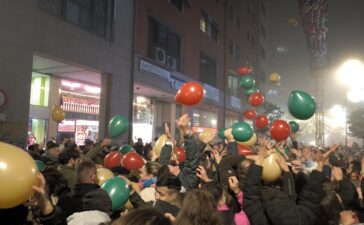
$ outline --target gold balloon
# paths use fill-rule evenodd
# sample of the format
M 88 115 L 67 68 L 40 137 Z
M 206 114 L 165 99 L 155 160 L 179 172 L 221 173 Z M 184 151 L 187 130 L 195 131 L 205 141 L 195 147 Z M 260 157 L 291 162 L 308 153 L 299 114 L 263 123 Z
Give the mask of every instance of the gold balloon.
M 23 203 L 29 199 L 33 195 L 32 186 L 37 183 L 37 178 L 36 178 L 38 170 L 35 161 L 23 150 L 15 146 L 0 142 L 0 209 L 11 208 Z
M 97 172 L 98 182 L 99 186 L 102 186 L 106 181 L 114 176 L 114 174 L 109 169 L 105 168 L 97 168 Z
M 288 26 L 292 28 L 292 27 L 296 27 L 298 24 L 298 22 L 296 18 L 292 17 L 290 18 L 289 18 L 287 22 L 288 22 Z
M 166 135 L 161 135 L 157 141 L 155 145 L 153 150 L 157 157 L 160 155 L 162 149 L 165 144 L 165 143 L 167 140 L 168 139 Z
M 281 78 L 279 74 L 277 73 L 274 73 L 270 74 L 270 75 L 269 79 L 271 83 L 278 83 L 279 82 Z
M 263 170 L 262 175 L 262 179 L 265 181 L 271 182 L 277 180 L 281 175 L 281 169 L 278 163 L 277 164 L 277 160 L 281 159 L 278 157 L 280 157 L 279 153 L 272 153 L 263 160 L 262 164 Z
M 65 118 L 65 114 L 62 108 L 58 106 L 53 106 L 51 112 L 51 117 L 54 121 L 59 122 L 63 121 Z
M 199 139 L 202 143 L 203 142 L 207 140 L 211 140 L 208 142 L 212 142 L 214 138 L 215 134 L 214 132 L 208 129 L 204 129 L 199 135 Z
M 253 135 L 248 141 L 244 142 L 239 142 L 237 141 L 238 144 L 249 147 L 254 146 L 257 141 L 257 137 L 255 133 L 253 133 Z

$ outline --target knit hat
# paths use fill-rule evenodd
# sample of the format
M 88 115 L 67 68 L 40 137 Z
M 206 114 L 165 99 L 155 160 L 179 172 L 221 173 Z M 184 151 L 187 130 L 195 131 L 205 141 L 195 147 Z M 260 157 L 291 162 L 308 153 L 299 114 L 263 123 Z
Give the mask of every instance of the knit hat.
M 73 214 L 67 218 L 67 224 L 70 225 L 98 225 L 102 223 L 106 223 L 111 222 L 111 220 L 109 216 L 105 213 L 100 211 L 94 210 L 92 211 L 88 211 L 78 212 Z

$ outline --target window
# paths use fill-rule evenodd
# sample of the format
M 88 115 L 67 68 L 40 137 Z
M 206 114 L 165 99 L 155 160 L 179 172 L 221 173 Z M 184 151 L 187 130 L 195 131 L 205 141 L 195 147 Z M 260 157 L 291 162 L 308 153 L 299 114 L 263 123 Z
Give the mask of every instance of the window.
M 217 128 L 217 113 L 213 111 L 209 111 L 200 109 L 193 109 L 193 127 L 212 128 Z
M 184 7 L 184 0 L 170 0 L 171 4 L 175 6 L 178 10 L 183 11 Z
M 200 81 L 201 81 L 210 85 L 216 87 L 217 81 L 217 65 L 216 61 L 213 60 L 207 56 L 202 53 L 200 53 Z
M 240 29 L 240 16 L 237 14 L 235 18 L 235 26 L 239 31 Z
M 211 19 L 210 19 L 206 12 L 202 11 L 201 13 L 200 24 L 200 30 L 205 33 L 212 39 L 216 42 L 218 41 L 218 34 L 219 36 L 218 25 Z
M 180 56 L 181 46 L 181 37 L 151 17 L 149 19 L 148 56 L 148 57 L 154 59 L 159 63 L 164 65 L 174 70 L 181 71 L 181 60 Z
M 233 23 L 234 23 L 234 10 L 232 6 L 230 4 L 229 9 L 229 14 L 230 22 Z
M 32 105 L 48 107 L 49 101 L 50 80 L 50 76 L 38 73 L 33 72 L 32 74 L 31 87 L 30 104 Z
M 230 39 L 229 38 L 229 42 L 228 45 L 229 43 L 228 49 L 229 47 L 229 54 L 232 56 L 234 56 L 234 44 L 232 40 Z
M 239 95 L 239 80 L 238 76 L 232 75 L 228 75 L 228 90 L 230 95 L 238 97 Z
M 254 49 L 255 46 L 255 36 L 253 35 L 251 35 L 251 44 Z
M 111 40 L 112 38 L 112 33 L 113 23 L 112 19 L 113 15 L 114 0 L 47 0 L 38 0 L 38 4 L 41 9 L 53 15 L 58 16 L 63 18 L 69 22 L 106 39 Z
M 265 17 L 266 15 L 266 8 L 264 4 L 265 3 L 261 3 L 260 8 L 260 10 L 263 16 Z
M 241 61 L 240 60 L 240 46 L 235 43 L 234 48 L 234 57 L 237 62 Z
M 260 55 L 263 60 L 267 59 L 266 58 L 266 53 L 265 49 L 261 46 L 260 47 Z
M 267 37 L 266 36 L 266 31 L 264 26 L 261 22 L 260 24 L 260 33 L 263 38 Z
M 264 84 L 265 82 L 266 74 L 264 70 L 261 68 L 260 71 L 260 82 L 261 80 Z

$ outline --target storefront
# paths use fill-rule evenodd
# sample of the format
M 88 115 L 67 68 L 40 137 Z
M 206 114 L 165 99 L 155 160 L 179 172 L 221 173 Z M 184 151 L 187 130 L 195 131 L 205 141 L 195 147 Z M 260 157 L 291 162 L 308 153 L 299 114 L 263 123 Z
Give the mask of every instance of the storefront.
M 73 138 L 78 145 L 83 145 L 86 139 L 97 140 L 99 131 L 99 120 L 100 94 L 101 90 L 99 86 L 73 80 L 68 78 L 64 79 L 58 76 L 54 76 L 33 72 L 32 75 L 29 119 L 28 128 L 28 136 L 27 145 L 45 143 L 50 139 L 55 138 L 58 142 L 63 138 Z M 65 113 L 65 119 L 60 123 L 58 123 L 54 130 L 49 126 L 50 122 L 54 122 L 50 120 L 50 116 L 51 110 L 53 105 L 60 105 L 63 109 Z M 49 132 L 55 134 L 55 136 L 50 136 Z

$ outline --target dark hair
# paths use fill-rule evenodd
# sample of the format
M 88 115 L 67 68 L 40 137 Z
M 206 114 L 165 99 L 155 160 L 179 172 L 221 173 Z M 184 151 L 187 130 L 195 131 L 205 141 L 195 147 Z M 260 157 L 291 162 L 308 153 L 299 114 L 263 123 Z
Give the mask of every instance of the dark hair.
M 59 162 L 64 165 L 68 164 L 69 160 L 72 159 L 77 159 L 81 157 L 80 152 L 79 154 L 78 150 L 71 148 L 67 148 L 60 153 L 58 157 Z
M 161 167 L 160 168 L 157 173 L 157 178 L 161 177 L 165 175 L 171 175 L 170 171 L 169 170 L 168 165 L 165 165 Z
M 157 177 L 158 173 L 158 172 L 160 169 L 161 168 L 159 163 L 157 162 L 150 161 L 145 164 L 145 167 L 147 174 L 150 174 L 154 176 L 155 177 Z
M 214 199 L 217 204 L 225 193 L 224 188 L 222 184 L 220 184 L 213 182 L 209 182 L 205 183 L 202 183 L 201 188 L 203 190 L 205 190 L 209 192 L 213 195 Z
M 35 143 L 36 144 L 31 144 L 33 145 L 28 146 L 28 150 L 33 151 L 37 151 L 39 147 L 39 144 Z
M 96 172 L 96 164 L 90 161 L 82 161 L 78 166 L 76 171 L 77 175 L 77 179 L 78 183 L 83 183 L 87 181 L 87 177 L 91 174 L 90 173 Z
M 337 194 L 334 190 L 334 186 L 333 185 L 330 181 L 326 181 L 323 185 L 324 195 L 323 200 L 322 198 L 321 202 L 322 213 L 319 219 L 320 221 L 319 225 L 320 224 L 325 224 L 334 225 L 339 224 L 340 220 L 340 212 L 344 210 L 344 209 L 339 199 Z
M 118 219 L 111 224 L 113 225 L 172 225 L 171 221 L 163 215 L 154 209 L 138 209 L 129 213 L 125 216 Z
M 169 189 L 174 189 L 178 191 L 182 190 L 181 189 L 181 183 L 178 177 L 170 174 L 168 174 L 157 178 L 156 186 L 161 187 L 167 187 Z
M 59 145 L 53 142 L 48 142 L 47 145 L 47 150 L 50 149 L 54 148 L 59 147 Z
M 42 173 L 44 177 L 45 178 L 49 196 L 54 195 L 59 196 L 70 192 L 70 188 L 68 186 L 68 182 L 63 175 L 63 174 L 58 171 L 53 167 L 46 167 L 43 171 Z
M 361 162 L 355 161 L 353 161 L 349 164 L 352 164 L 352 168 L 353 172 L 355 172 L 360 173 L 361 171 Z
M 174 225 L 221 225 L 222 223 L 220 219 L 219 215 L 217 211 L 217 204 L 214 199 L 213 195 L 205 190 L 195 189 L 196 190 L 189 191 L 186 195 L 183 202 L 183 206 L 175 221 Z

